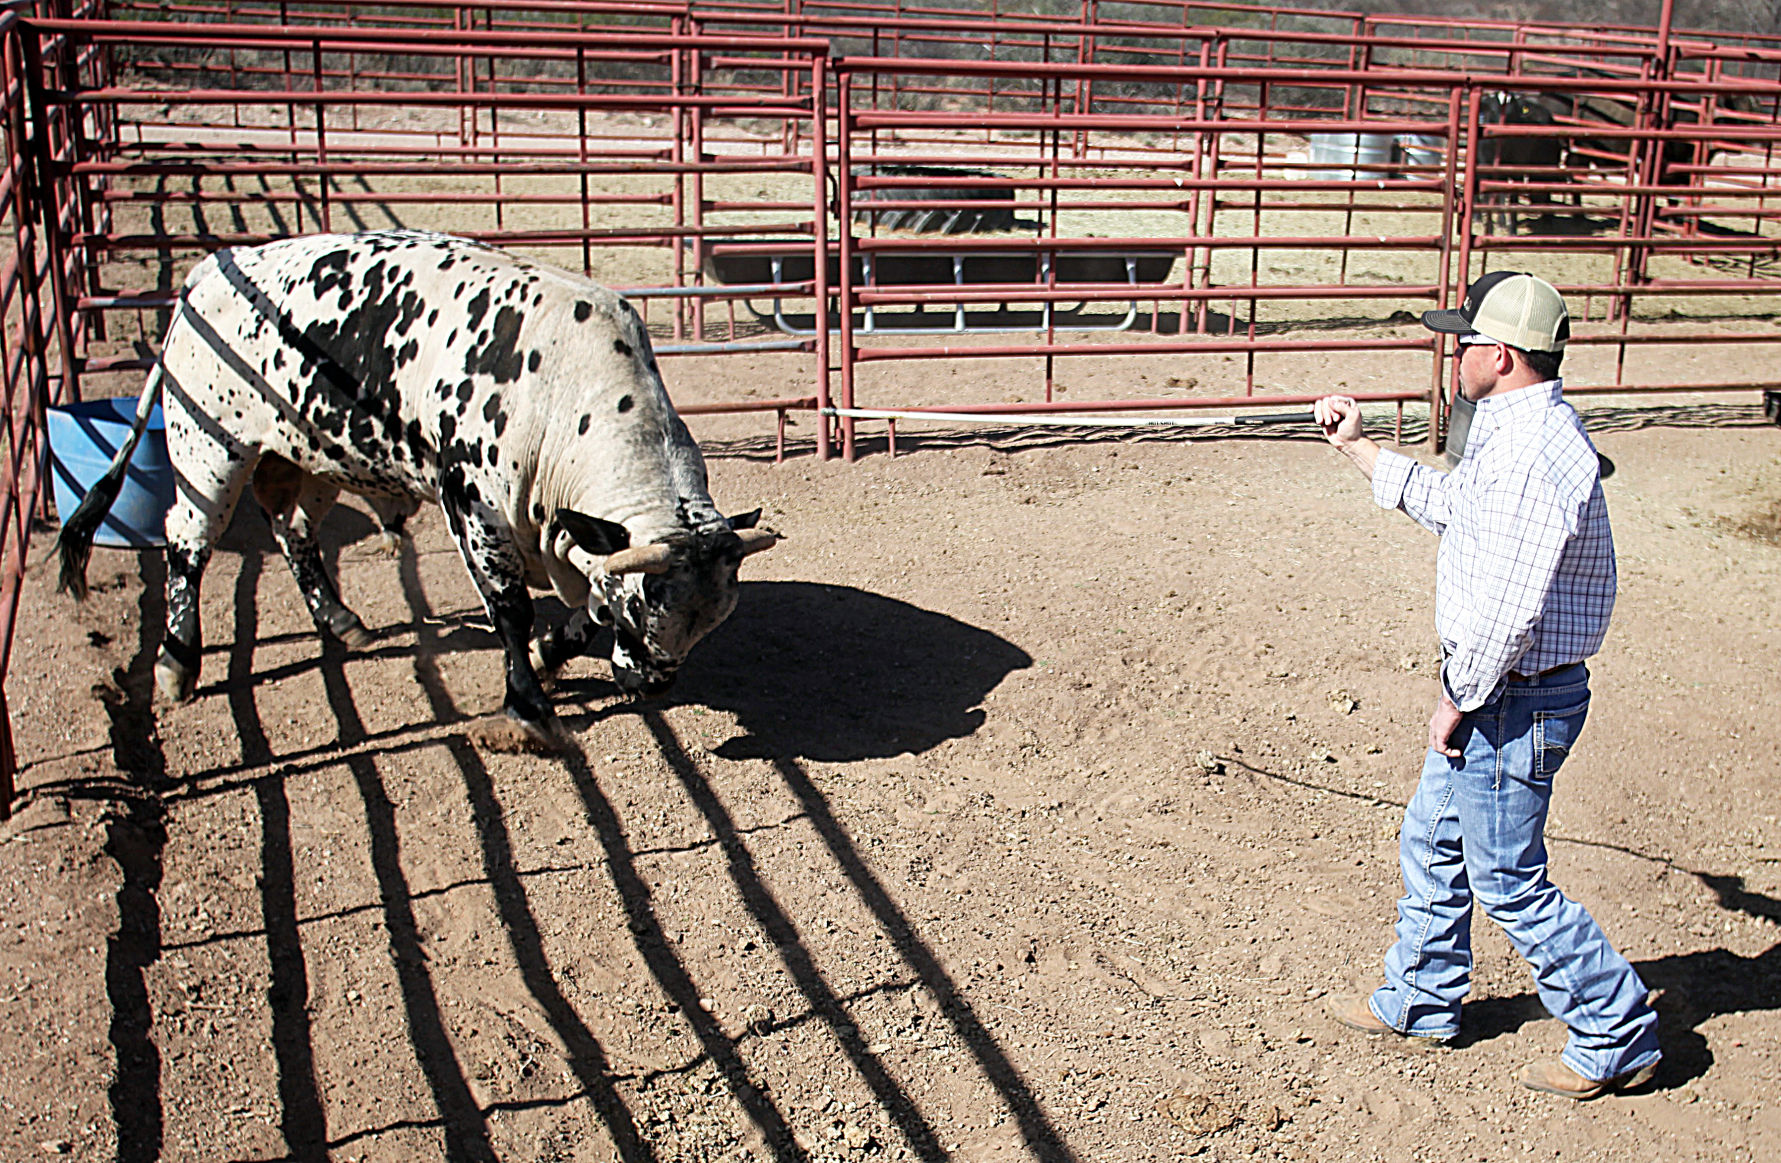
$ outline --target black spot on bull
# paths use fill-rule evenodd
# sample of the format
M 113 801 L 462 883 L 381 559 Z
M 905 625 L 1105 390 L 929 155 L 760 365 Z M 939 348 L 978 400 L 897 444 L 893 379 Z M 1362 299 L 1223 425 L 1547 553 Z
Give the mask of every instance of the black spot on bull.
M 315 298 L 319 301 L 325 296 L 336 291 L 340 293 L 340 307 L 344 309 L 349 306 L 352 277 L 348 267 L 349 252 L 343 248 L 318 257 L 312 265 L 308 277 Z
M 507 423 L 507 414 L 500 397 L 490 395 L 483 409 L 483 419 L 491 425 L 496 438 L 500 437 L 503 433 Z
M 497 312 L 490 330 L 479 336 L 479 343 L 467 353 L 464 369 L 471 374 L 484 374 L 493 378 L 496 383 L 508 383 L 517 380 L 521 372 L 523 360 L 518 347 L 518 338 L 525 317 L 511 306 L 504 306 Z
M 407 272 L 389 280 L 384 262 L 373 262 L 361 273 L 359 293 L 352 297 L 350 308 L 335 316 L 314 320 L 302 331 L 307 348 L 325 357 L 326 383 L 347 391 L 362 409 L 354 416 L 353 440 L 372 440 L 373 420 L 397 423 L 396 372 L 416 357 L 419 340 L 406 338 L 425 308 L 420 296 L 406 285 L 413 276 Z M 350 272 L 343 271 L 342 278 L 350 278 Z

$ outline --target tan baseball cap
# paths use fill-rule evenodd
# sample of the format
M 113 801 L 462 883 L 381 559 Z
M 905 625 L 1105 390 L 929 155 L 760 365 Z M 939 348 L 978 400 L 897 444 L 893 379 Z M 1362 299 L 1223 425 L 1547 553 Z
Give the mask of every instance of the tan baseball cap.
M 1460 309 L 1426 311 L 1421 317 L 1425 327 L 1440 332 L 1463 335 L 1476 334 L 1521 350 L 1555 353 L 1562 352 L 1569 337 L 1568 313 L 1562 297 L 1552 285 L 1530 273 L 1492 272 L 1470 284 Z

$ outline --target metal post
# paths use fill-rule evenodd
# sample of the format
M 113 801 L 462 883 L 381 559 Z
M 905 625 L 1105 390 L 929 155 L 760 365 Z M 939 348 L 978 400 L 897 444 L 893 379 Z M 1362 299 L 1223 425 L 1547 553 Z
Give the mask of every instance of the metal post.
M 1479 123 L 1482 92 L 1468 85 L 1465 92 L 1467 114 L 1466 129 L 1466 167 L 1457 210 L 1457 225 L 1459 233 L 1458 283 L 1461 288 L 1469 283 L 1474 218 L 1478 200 L 1479 174 L 1478 160 L 1480 148 L 1481 129 Z M 1449 383 L 1436 392 L 1431 404 L 1429 440 L 1431 453 L 1440 453 L 1444 448 L 1443 391 L 1457 384 L 1458 368 L 1456 362 L 1450 370 Z M 1445 296 L 1450 288 L 1451 274 L 1442 283 L 1440 294 Z M 1436 359 L 1439 365 L 1442 342 L 1438 344 Z
M 1455 88 L 1449 95 L 1447 142 L 1443 179 L 1442 238 L 1437 280 L 1437 309 L 1447 309 L 1450 300 L 1455 232 L 1469 228 L 1470 215 L 1456 219 L 1456 212 L 1463 200 L 1456 189 L 1462 109 L 1470 107 L 1462 90 Z M 1429 412 L 1429 451 L 1433 454 L 1442 452 L 1442 435 L 1445 338 L 1439 333 L 1434 333 L 1433 344 Z M 1399 425 L 1401 435 L 1402 409 L 1400 404 Z
M 691 219 L 695 232 L 691 238 L 692 265 L 689 276 L 694 286 L 701 285 L 704 279 L 705 245 L 703 236 L 704 176 L 703 171 L 695 171 L 691 177 Z M 690 110 L 692 155 L 695 164 L 702 164 L 706 159 L 703 143 L 705 111 L 703 106 L 696 105 Z M 703 342 L 704 301 L 695 297 L 688 297 L 687 302 L 691 317 L 692 338 L 696 342 Z M 695 95 L 703 92 L 702 82 L 705 54 L 697 48 L 689 49 L 691 86 Z
M 79 367 L 72 326 L 74 300 L 67 287 L 63 259 L 68 250 L 62 229 L 59 187 L 53 179 L 55 168 L 48 141 L 53 118 L 43 86 L 41 41 L 34 29 L 20 28 L 19 34 L 24 55 L 25 85 L 35 126 L 29 142 L 33 173 L 31 187 L 36 191 L 47 253 L 53 304 L 52 322 L 62 357 L 62 402 L 69 403 L 80 400 Z
M 840 369 L 841 406 L 850 411 L 854 406 L 856 365 L 853 320 L 853 243 L 851 142 L 851 72 L 837 71 L 837 120 L 836 149 L 838 260 L 839 359 Z M 855 457 L 853 417 L 845 416 L 840 419 L 842 458 L 851 463 Z
M 827 267 L 829 214 L 826 109 L 827 59 L 817 54 L 811 61 L 812 120 L 811 137 L 811 168 L 814 180 L 813 257 L 815 308 L 814 316 L 817 406 L 817 451 L 820 461 L 831 457 L 827 410 L 830 406 L 830 287 Z
M 318 99 L 315 105 L 316 154 L 318 166 L 322 171 L 319 181 L 320 222 L 324 232 L 331 230 L 331 217 L 330 194 L 331 180 L 327 173 L 326 132 L 326 103 Z M 321 42 L 319 38 L 312 42 L 314 88 L 319 97 L 324 91 Z
M 582 235 L 581 244 L 584 270 L 583 274 L 592 277 L 591 244 L 591 231 L 590 180 L 586 167 L 589 162 L 587 104 L 578 100 L 576 111 L 577 125 L 577 160 L 580 167 L 579 182 Z M 586 46 L 578 44 L 576 53 L 577 95 L 585 98 L 587 91 Z
M 96 229 L 95 204 L 89 177 L 69 172 L 69 194 L 74 210 L 74 219 L 82 232 L 90 236 Z M 68 146 L 71 158 L 86 159 L 98 153 L 89 145 L 84 125 L 85 111 L 77 104 L 71 108 L 67 126 Z M 79 271 L 72 281 L 83 288 L 84 294 L 99 294 L 102 283 L 97 249 L 84 246 L 79 256 Z M 77 94 L 84 87 L 81 75 L 81 55 L 72 36 L 66 36 L 62 55 L 62 89 Z M 89 337 L 87 319 L 80 318 L 82 338 L 86 345 L 105 338 L 103 313 L 93 316 Z M 93 110 L 96 116 L 102 107 Z
M 675 170 L 672 188 L 673 223 L 675 230 L 671 242 L 673 260 L 671 285 L 677 288 L 683 286 L 683 252 L 685 237 L 681 231 L 686 226 L 685 205 L 686 176 L 684 169 L 686 133 L 686 110 L 678 99 L 683 96 L 685 81 L 685 49 L 671 50 L 671 91 L 674 99 L 670 107 L 670 121 L 672 137 L 671 156 Z M 684 337 L 687 306 L 684 299 L 678 299 L 674 308 L 672 334 L 676 341 Z M 677 16 L 671 24 L 675 34 L 680 35 L 686 31 L 681 17 Z
M 16 794 L 15 779 L 17 764 L 14 742 L 10 721 L 10 709 L 4 694 L 3 685 L 0 685 L 0 823 L 9 819 L 12 813 L 12 802 Z

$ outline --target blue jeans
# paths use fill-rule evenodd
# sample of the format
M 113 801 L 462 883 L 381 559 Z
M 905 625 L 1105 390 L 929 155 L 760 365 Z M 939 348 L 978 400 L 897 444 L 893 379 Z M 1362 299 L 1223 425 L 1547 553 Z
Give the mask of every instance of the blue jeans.
M 1470 926 L 1474 897 L 1532 967 L 1541 1002 L 1571 1030 L 1563 1060 L 1583 1078 L 1600 1081 L 1658 1060 L 1657 1016 L 1647 1002 L 1647 987 L 1584 908 L 1564 896 L 1548 879 L 1544 832 L 1555 774 L 1584 725 L 1589 705 L 1588 671 L 1581 663 L 1532 681 L 1509 683 L 1495 700 L 1464 716 L 1451 741 L 1463 756 L 1452 759 L 1430 749 L 1400 835 L 1400 860 L 1406 892 L 1397 907 L 1396 942 L 1385 959 L 1386 983 L 1369 998 L 1374 1015 L 1403 1034 L 1441 1039 L 1456 1035 L 1472 962 Z

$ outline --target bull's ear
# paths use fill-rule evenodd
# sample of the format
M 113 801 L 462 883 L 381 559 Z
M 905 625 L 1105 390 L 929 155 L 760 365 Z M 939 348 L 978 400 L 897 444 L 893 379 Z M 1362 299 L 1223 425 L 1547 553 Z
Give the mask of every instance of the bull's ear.
M 568 533 L 579 548 L 595 556 L 604 557 L 629 547 L 629 533 L 623 525 L 564 508 L 556 511 L 555 522 Z
M 762 514 L 762 510 L 758 508 L 752 511 L 727 518 L 729 526 L 732 530 L 752 529 L 756 526 Z

